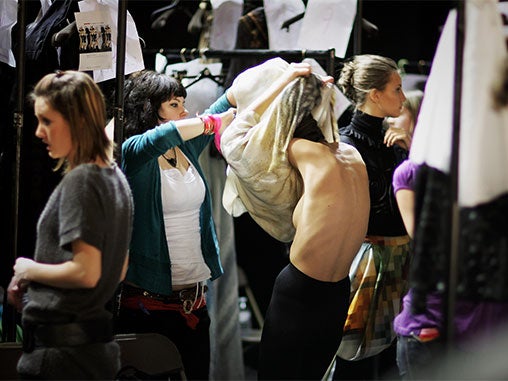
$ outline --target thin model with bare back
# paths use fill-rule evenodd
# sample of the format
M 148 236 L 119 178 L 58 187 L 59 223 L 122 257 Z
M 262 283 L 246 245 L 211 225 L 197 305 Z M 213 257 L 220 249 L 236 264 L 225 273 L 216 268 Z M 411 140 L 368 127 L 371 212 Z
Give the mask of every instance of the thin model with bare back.
M 325 373 L 340 344 L 343 325 L 346 317 L 350 294 L 349 268 L 366 234 L 369 214 L 369 195 L 367 173 L 360 155 L 351 145 L 326 142 L 316 122 L 309 113 L 296 128 L 287 148 L 288 161 L 301 179 L 303 184 L 301 196 L 293 211 L 293 224 L 296 229 L 290 250 L 290 263 L 277 277 L 262 333 L 258 379 L 320 379 Z M 274 100 L 295 80 L 306 81 L 312 74 L 311 66 L 306 63 L 292 63 L 269 87 L 242 112 L 240 111 L 227 134 L 234 133 L 236 123 L 242 123 L 242 118 L 248 118 L 249 112 L 261 116 Z M 334 78 L 326 77 L 318 85 L 329 86 Z M 282 107 L 293 107 L 289 102 Z

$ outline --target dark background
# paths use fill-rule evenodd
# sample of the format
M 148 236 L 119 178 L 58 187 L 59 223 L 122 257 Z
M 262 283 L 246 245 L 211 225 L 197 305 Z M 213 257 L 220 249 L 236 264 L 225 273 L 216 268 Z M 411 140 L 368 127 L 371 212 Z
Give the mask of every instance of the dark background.
M 440 29 L 444 24 L 449 11 L 456 2 L 447 0 L 362 0 L 362 7 L 363 17 L 378 27 L 378 37 L 369 37 L 368 33 L 363 30 L 361 45 L 363 53 L 381 54 L 397 60 L 404 59 L 411 61 L 432 61 L 440 33 Z M 144 0 L 129 0 L 128 9 L 135 21 L 140 37 L 146 42 L 146 49 L 196 47 L 199 36 L 187 33 L 187 26 L 192 15 L 198 7 L 199 1 L 191 0 L 183 0 L 168 19 L 167 25 L 159 30 L 151 30 L 151 12 L 173 3 L 169 0 L 148 1 Z M 151 55 L 146 55 L 145 66 L 153 65 L 153 59 Z M 346 56 L 353 54 L 353 34 L 349 46 Z M 262 1 L 250 1 L 253 6 L 262 5 Z

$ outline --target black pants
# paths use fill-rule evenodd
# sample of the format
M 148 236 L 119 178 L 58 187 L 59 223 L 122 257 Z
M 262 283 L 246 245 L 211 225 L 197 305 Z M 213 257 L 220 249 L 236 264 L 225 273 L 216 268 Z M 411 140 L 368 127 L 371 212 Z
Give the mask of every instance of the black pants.
M 260 347 L 260 359 L 258 371 L 258 379 L 285 379 L 298 380 L 307 379 L 318 380 L 322 378 L 331 362 L 339 346 L 342 336 L 343 327 L 347 313 L 350 291 L 349 276 L 338 282 L 323 282 L 309 277 L 300 271 L 294 265 L 290 264 L 280 272 L 277 278 L 266 317 Z

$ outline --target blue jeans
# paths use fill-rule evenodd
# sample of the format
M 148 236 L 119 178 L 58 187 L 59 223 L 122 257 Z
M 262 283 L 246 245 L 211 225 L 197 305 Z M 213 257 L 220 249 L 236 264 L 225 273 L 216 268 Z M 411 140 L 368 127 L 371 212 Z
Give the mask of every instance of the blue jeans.
M 430 341 L 423 342 L 416 336 L 403 336 L 397 335 L 397 365 L 399 369 L 399 374 L 403 380 L 411 380 L 424 379 L 425 372 L 432 370 L 433 366 L 432 363 L 440 358 L 443 350 L 442 342 L 438 339 Z

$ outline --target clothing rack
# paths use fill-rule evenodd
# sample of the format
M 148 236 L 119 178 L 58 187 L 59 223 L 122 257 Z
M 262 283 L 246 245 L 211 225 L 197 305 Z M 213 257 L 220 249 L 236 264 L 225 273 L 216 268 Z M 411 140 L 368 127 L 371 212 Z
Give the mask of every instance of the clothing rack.
M 335 49 L 321 50 L 279 50 L 257 49 L 216 50 L 212 49 L 182 48 L 184 49 L 146 49 L 142 52 L 149 54 L 159 53 L 165 55 L 168 60 L 178 59 L 184 62 L 198 58 L 236 58 L 255 57 L 270 58 L 281 57 L 290 60 L 300 61 L 306 58 L 312 58 L 324 60 L 326 62 L 325 69 L 328 74 L 333 76 L 335 71 Z
M 401 71 L 406 74 L 416 74 L 429 75 L 432 63 L 430 61 L 420 60 L 417 61 L 404 59 L 400 59 L 397 63 L 398 66 Z
M 16 52 L 16 80 L 17 84 L 15 108 L 13 118 L 13 126 L 15 130 L 16 138 L 13 193 L 13 205 L 12 212 L 10 217 L 13 228 L 12 251 L 12 258 L 14 262 L 18 256 L 20 235 L 19 230 L 20 218 L 19 214 L 20 200 L 19 196 L 20 190 L 21 154 L 23 131 L 23 124 L 24 112 L 23 108 L 25 100 L 25 67 L 26 59 L 25 55 L 26 19 L 26 0 L 19 0 L 17 11 L 17 24 L 19 29 L 18 44 L 18 48 Z M 2 333 L 1 341 L 15 342 L 16 338 L 16 313 L 13 307 L 8 307 L 3 310 L 2 321 L 4 329 Z

